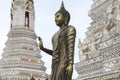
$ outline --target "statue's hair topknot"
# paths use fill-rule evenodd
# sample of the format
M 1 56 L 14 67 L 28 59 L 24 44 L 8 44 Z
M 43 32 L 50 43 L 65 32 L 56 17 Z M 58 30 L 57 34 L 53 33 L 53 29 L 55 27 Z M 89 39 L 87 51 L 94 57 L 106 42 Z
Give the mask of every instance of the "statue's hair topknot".
M 63 1 L 62 2 L 61 7 L 59 11 L 55 13 L 58 14 L 56 13 L 60 13 L 64 16 L 62 17 L 67 17 L 68 18 L 67 21 L 69 24 L 70 16 L 69 12 L 65 9 Z

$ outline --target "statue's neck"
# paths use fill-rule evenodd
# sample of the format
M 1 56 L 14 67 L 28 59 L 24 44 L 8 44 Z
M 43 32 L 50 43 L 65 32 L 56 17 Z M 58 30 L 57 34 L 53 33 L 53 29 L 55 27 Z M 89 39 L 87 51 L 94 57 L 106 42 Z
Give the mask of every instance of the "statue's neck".
M 62 29 L 67 26 L 64 24 L 60 26 L 60 29 Z

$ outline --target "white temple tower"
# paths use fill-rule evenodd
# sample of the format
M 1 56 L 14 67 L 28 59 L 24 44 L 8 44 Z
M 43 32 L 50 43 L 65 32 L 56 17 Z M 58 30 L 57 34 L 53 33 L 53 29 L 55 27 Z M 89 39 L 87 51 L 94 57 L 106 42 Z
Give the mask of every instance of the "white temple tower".
M 0 76 L 2 80 L 31 80 L 29 79 L 33 76 L 36 80 L 44 80 L 49 76 L 45 73 L 46 69 L 46 66 L 45 68 L 44 63 L 41 59 L 40 51 L 38 47 L 36 39 L 37 37 L 34 31 L 35 25 L 34 27 L 35 15 L 34 8 L 34 4 L 33 0 L 14 0 L 12 1 L 11 14 L 11 26 L 10 30 L 8 34 L 8 39 L 6 43 L 6 47 L 5 47 L 3 52 L 1 61 L 0 62 Z
M 93 3 L 89 12 L 89 15 L 92 20 L 91 24 L 88 28 L 87 32 L 86 33 L 86 38 L 82 41 L 84 42 L 79 41 L 79 50 L 80 62 L 79 62 L 75 64 L 75 68 L 79 75 L 77 79 L 78 80 L 120 80 L 120 0 L 93 0 Z

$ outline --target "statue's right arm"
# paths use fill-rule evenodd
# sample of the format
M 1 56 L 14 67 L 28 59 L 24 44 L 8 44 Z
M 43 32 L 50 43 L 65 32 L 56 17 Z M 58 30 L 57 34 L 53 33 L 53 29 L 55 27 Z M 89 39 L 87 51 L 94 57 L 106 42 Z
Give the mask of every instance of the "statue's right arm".
M 44 47 L 43 48 L 43 43 L 41 38 L 39 36 L 38 38 L 39 44 L 39 48 L 43 51 L 50 55 L 52 55 L 53 51 Z

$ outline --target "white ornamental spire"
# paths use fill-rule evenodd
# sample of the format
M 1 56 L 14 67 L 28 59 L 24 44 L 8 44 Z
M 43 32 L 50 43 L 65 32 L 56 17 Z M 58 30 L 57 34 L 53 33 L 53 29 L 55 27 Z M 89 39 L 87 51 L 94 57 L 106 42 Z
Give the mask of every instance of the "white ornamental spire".
M 36 39 L 37 37 L 34 30 L 34 10 L 33 1 L 31 0 L 13 0 L 12 4 L 11 13 L 11 28 L 8 34 L 8 39 L 5 44 L 6 46 L 3 51 L 2 55 L 2 59 L 0 61 L 0 76 L 2 79 L 3 80 L 30 80 L 32 76 L 36 79 L 34 80 L 44 80 L 49 76 L 44 72 L 46 71 L 46 67 L 44 66 L 44 62 L 41 60 L 42 56 L 41 57 L 40 51 L 38 47 Z M 44 74 L 45 76 L 45 77 L 43 76 Z

